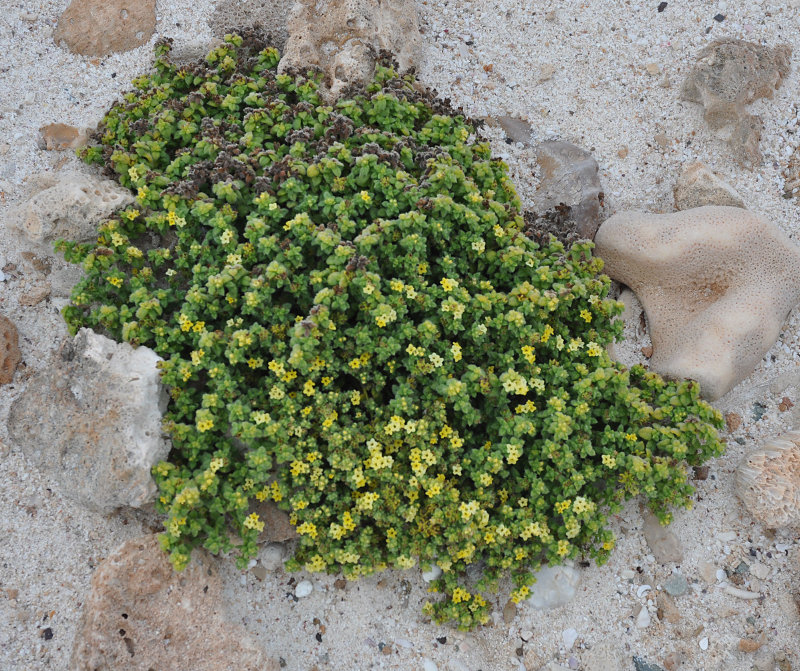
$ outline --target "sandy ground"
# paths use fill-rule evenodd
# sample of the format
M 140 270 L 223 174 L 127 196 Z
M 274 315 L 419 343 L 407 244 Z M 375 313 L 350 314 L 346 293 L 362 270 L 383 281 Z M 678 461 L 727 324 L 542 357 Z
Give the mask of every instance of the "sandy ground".
M 509 624 L 501 616 L 508 592 L 496 595 L 497 617 L 493 625 L 467 634 L 429 624 L 419 612 L 426 593 L 418 570 L 391 572 L 336 590 L 333 577 L 310 576 L 315 588 L 310 597 L 296 601 L 288 594 L 303 574 L 269 573 L 263 582 L 221 561 L 228 610 L 289 670 L 421 669 L 427 658 L 443 670 L 538 669 L 551 660 L 583 668 L 602 641 L 620 651 L 623 669 L 633 669 L 633 655 L 663 666 L 671 653 L 684 655 L 683 669 L 749 671 L 757 655 L 737 651 L 739 638 L 764 636 L 764 649 L 785 656 L 784 669 L 800 665 L 800 625 L 792 597 L 800 588 L 800 544 L 796 535 L 769 532 L 749 517 L 733 493 L 733 472 L 742 456 L 768 438 L 791 428 L 789 415 L 776 407 L 784 395 L 800 403 L 800 388 L 776 391 L 773 380 L 800 367 L 800 311 L 794 309 L 778 341 L 751 376 L 715 405 L 744 419 L 725 456 L 711 463 L 708 480 L 698 482 L 695 509 L 678 513 L 673 527 L 686 557 L 680 566 L 656 564 L 640 532 L 642 520 L 635 502 L 612 521 L 620 542 L 608 565 L 582 567 L 577 597 L 562 608 L 540 612 L 524 606 Z M 799 202 L 783 199 L 781 171 L 800 139 L 797 134 L 800 70 L 795 54 L 793 71 L 772 100 L 757 101 L 750 110 L 764 118 L 763 165 L 748 173 L 731 160 L 727 146 L 706 128 L 699 105 L 679 101 L 679 87 L 700 48 L 718 37 L 800 46 L 798 1 L 669 2 L 661 13 L 656 2 L 485 0 L 418 1 L 425 43 L 419 77 L 474 117 L 516 116 L 530 121 L 536 141 L 558 137 L 590 149 L 598 162 L 609 208 L 672 212 L 672 189 L 683 165 L 701 159 L 737 189 L 751 209 L 765 215 L 794 237 L 800 232 Z M 67 332 L 58 312 L 66 301 L 57 295 L 33 308 L 20 307 L 19 296 L 37 277 L 19 254 L 30 247 L 0 226 L 0 268 L 14 262 L 20 271 L 0 282 L 0 311 L 17 323 L 25 366 L 0 395 L 0 670 L 65 670 L 94 567 L 121 542 L 151 530 L 143 514 L 94 515 L 72 504 L 9 443 L 4 422 L 10 403 Z M 31 175 L 63 166 L 86 171 L 74 158 L 37 149 L 38 127 L 55 121 L 81 126 L 93 125 L 134 76 L 147 67 L 152 45 L 92 62 L 54 46 L 51 31 L 68 0 L 2 0 L 0 28 L 0 221 L 23 197 Z M 213 0 L 159 0 L 156 36 L 172 36 L 178 44 L 210 39 Z M 731 569 L 742 561 L 761 563 L 770 570 L 765 580 L 750 577 L 743 587 L 761 594 L 757 600 L 741 600 L 699 577 L 700 561 Z M 652 602 L 662 583 L 677 569 L 690 580 L 689 593 L 676 599 L 677 622 L 653 620 L 644 630 L 635 625 L 634 612 Z M 531 149 L 505 143 L 501 130 L 487 130 L 496 152 L 506 158 L 525 204 L 533 206 L 534 168 Z M 634 312 L 619 350 L 627 362 L 642 360 L 639 349 L 648 342 Z M 572 651 L 566 651 L 561 633 L 573 627 L 579 635 Z M 767 408 L 759 421 L 752 412 L 756 402 Z M 652 585 L 650 594 L 636 595 L 641 584 Z M 647 64 L 658 64 L 660 75 L 648 74 Z M 663 148 L 654 138 L 663 133 L 669 140 Z M 46 626 L 55 634 L 50 641 L 41 636 Z

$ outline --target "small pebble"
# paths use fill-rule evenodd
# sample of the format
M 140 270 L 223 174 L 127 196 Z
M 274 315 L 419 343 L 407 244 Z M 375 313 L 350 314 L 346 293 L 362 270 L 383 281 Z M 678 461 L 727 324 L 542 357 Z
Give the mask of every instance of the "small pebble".
M 649 585 L 645 584 L 638 587 L 636 594 L 640 598 L 646 594 L 647 592 L 651 591 L 652 587 Z
M 579 663 L 577 659 L 573 656 L 570 656 L 567 661 L 569 669 L 577 670 L 579 667 Z
M 686 593 L 689 587 L 687 579 L 682 574 L 673 574 L 664 584 L 665 591 L 672 596 L 680 596 Z
M 647 73 L 654 76 L 659 75 L 661 71 L 659 65 L 656 63 L 650 63 L 646 65 Z
M 422 571 L 422 577 L 425 582 L 431 582 L 439 578 L 442 574 L 442 569 L 434 564 L 429 571 Z
M 252 574 L 260 581 L 264 581 L 267 575 L 267 571 L 264 566 L 256 565 L 251 570 Z
M 635 577 L 636 573 L 631 569 L 625 569 L 620 574 L 623 579 L 628 580 L 632 579 Z
M 634 655 L 633 660 L 635 671 L 664 671 L 661 667 L 655 664 L 648 662 L 642 658 Z
M 758 563 L 753 563 L 750 567 L 750 571 L 757 579 L 763 580 L 767 578 L 770 572 L 770 568 L 764 564 Z
M 525 630 L 521 632 L 520 636 L 523 641 L 530 641 L 533 637 L 533 632 L 530 630 Z
M 706 583 L 711 584 L 716 583 L 716 572 L 717 570 L 714 564 L 710 562 L 701 561 L 698 566 L 698 572 L 700 576 Z
M 641 629 L 646 629 L 651 623 L 651 617 L 649 612 L 647 608 L 643 607 L 639 612 L 636 619 L 636 626 Z
M 701 650 L 705 650 L 704 651 L 708 649 L 709 643 L 708 637 L 703 637 L 699 642 L 699 646 Z
M 265 567 L 268 571 L 277 571 L 282 566 L 283 556 L 283 551 L 278 544 L 266 546 L 260 553 L 260 559 L 261 565 Z
M 668 3 L 664 1 L 663 1 L 658 5 L 657 10 L 660 14 L 662 12 L 667 8 L 668 4 Z
M 423 658 L 423 671 L 438 671 L 438 667 L 431 659 Z
M 728 594 L 735 597 L 750 600 L 759 598 L 760 594 L 737 588 L 729 584 L 725 586 L 724 591 Z
M 727 575 L 725 571 L 722 569 L 717 569 L 716 573 L 716 577 L 718 581 L 724 581 L 727 579 Z
M 396 646 L 398 646 L 404 648 L 411 648 L 413 647 L 413 643 L 407 639 L 403 638 L 397 638 L 394 642 Z
M 299 583 L 298 583 L 295 589 L 295 596 L 299 598 L 303 598 L 309 596 L 313 590 L 313 586 L 311 582 L 307 580 L 303 580 Z
M 720 22 L 724 21 L 726 17 L 722 14 L 718 14 L 714 16 L 714 20 L 718 22 Z
M 568 628 L 562 632 L 562 639 L 567 650 L 571 649 L 578 637 L 578 632 L 573 628 Z

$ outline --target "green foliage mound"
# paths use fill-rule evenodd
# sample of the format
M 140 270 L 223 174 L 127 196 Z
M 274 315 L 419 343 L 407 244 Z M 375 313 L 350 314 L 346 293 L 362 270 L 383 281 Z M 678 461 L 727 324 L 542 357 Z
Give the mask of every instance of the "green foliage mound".
M 125 209 L 101 227 L 96 244 L 59 243 L 67 258 L 83 264 L 85 274 L 64 314 L 73 332 L 84 325 L 157 351 L 172 400 L 164 423 L 174 443 L 170 459 L 154 468 L 166 530 L 161 539 L 176 568 L 184 567 L 196 545 L 217 553 L 235 550 L 243 566 L 256 552 L 262 521 L 257 507 L 269 499 L 288 512 L 301 537 L 289 568 L 342 573 L 350 579 L 389 567 L 438 564 L 445 572 L 432 586 L 445 596 L 425 609 L 436 621 L 455 620 L 464 628 L 487 621 L 489 607 L 480 593 L 509 573 L 517 601 L 528 596 L 532 570 L 582 554 L 604 560 L 614 544 L 606 514 L 640 492 L 665 521 L 670 506 L 690 503 L 686 468 L 720 453 L 720 415 L 700 399 L 694 382 L 667 382 L 638 365 L 629 370 L 610 360 L 605 348 L 620 333 L 619 304 L 606 298 L 610 283 L 587 242 L 567 250 L 554 239 L 543 247 L 526 235 L 517 197 L 502 162 L 492 159 L 488 145 L 473 141 L 473 128 L 389 67 L 379 66 L 374 84 L 331 107 L 318 98 L 316 74 L 277 75 L 278 53 L 251 36 L 230 38 L 195 66 L 172 64 L 167 42 L 158 46 L 154 73 L 135 80 L 135 89 L 112 107 L 84 155 L 138 193 L 138 207 Z M 483 579 L 468 584 L 464 571 L 479 562 Z

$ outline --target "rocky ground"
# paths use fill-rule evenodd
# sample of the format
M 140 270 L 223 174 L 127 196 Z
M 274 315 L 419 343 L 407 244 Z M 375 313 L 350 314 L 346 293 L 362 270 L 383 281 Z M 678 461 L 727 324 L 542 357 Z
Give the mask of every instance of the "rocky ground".
M 20 205 L 67 170 L 96 179 L 70 152 L 56 148 L 74 140 L 60 128 L 43 138 L 39 128 L 57 122 L 80 129 L 94 125 L 135 75 L 146 69 L 157 37 L 174 37 L 177 48 L 201 51 L 230 24 L 258 17 L 280 42 L 286 39 L 287 0 L 143 1 L 131 12 L 118 2 L 103 3 L 131 22 L 123 33 L 104 31 L 109 46 L 131 50 L 101 55 L 91 34 L 100 19 L 72 8 L 72 23 L 58 23 L 69 0 L 11 0 L 0 14 L 0 310 L 18 331 L 21 360 L 0 398 L 0 669 L 67 670 L 73 650 L 98 649 L 97 636 L 122 650 L 118 668 L 133 668 L 150 654 L 165 669 L 183 644 L 195 649 L 212 640 L 206 661 L 181 661 L 200 668 L 269 668 L 270 661 L 285 669 L 467 669 L 700 670 L 786 670 L 800 666 L 800 540 L 790 529 L 769 529 L 750 514 L 735 495 L 735 469 L 745 455 L 798 424 L 800 386 L 800 311 L 792 310 L 771 347 L 747 377 L 713 404 L 728 416 L 728 452 L 697 475 L 695 508 L 679 512 L 668 531 L 653 526 L 634 501 L 611 521 L 620 541 L 608 565 L 573 565 L 539 584 L 540 603 L 509 606 L 501 589 L 491 625 L 467 634 L 431 624 L 419 613 L 427 592 L 420 571 L 390 572 L 352 584 L 327 576 L 284 573 L 280 564 L 292 547 L 274 536 L 248 571 L 240 572 L 226 559 L 210 559 L 188 584 L 161 570 L 151 539 L 137 540 L 158 530 L 158 517 L 146 511 L 95 512 L 76 502 L 53 457 L 26 454 L 5 428 L 11 405 L 52 363 L 66 331 L 60 313 L 76 274 L 46 246 L 46 234 L 18 233 Z M 545 140 L 563 140 L 584 148 L 597 163 L 607 216 L 626 209 L 668 214 L 676 209 L 674 186 L 696 160 L 715 171 L 748 209 L 767 218 L 793 240 L 800 232 L 800 201 L 791 194 L 800 181 L 797 55 L 769 51 L 756 70 L 730 75 L 747 89 L 736 105 L 720 110 L 714 97 L 683 88 L 703 49 L 720 39 L 735 38 L 768 48 L 800 44 L 798 1 L 642 2 L 628 5 L 602 0 L 578 3 L 514 0 L 419 0 L 419 79 L 484 123 L 482 132 L 506 161 L 526 207 L 540 210 L 544 199 L 536 147 Z M 652 336 L 635 296 L 626 293 L 626 341 L 617 345 L 618 356 L 627 363 L 647 361 Z M 103 197 L 92 201 L 74 215 L 102 212 Z M 707 122 L 699 99 L 720 113 Z M 148 586 L 132 593 L 126 581 Z

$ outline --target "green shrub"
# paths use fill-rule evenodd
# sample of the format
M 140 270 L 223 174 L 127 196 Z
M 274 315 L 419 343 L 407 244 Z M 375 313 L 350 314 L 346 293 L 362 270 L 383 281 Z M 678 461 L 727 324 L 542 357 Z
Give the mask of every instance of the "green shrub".
M 268 498 L 289 512 L 301 538 L 288 568 L 342 573 L 350 579 L 386 568 L 438 564 L 445 572 L 432 586 L 445 597 L 424 609 L 438 621 L 454 619 L 464 628 L 486 621 L 489 607 L 479 592 L 510 573 L 517 602 L 528 594 L 532 570 L 583 554 L 604 560 L 615 543 L 606 516 L 639 492 L 666 522 L 669 506 L 690 504 L 686 468 L 720 453 L 720 414 L 698 398 L 696 382 L 667 382 L 638 365 L 629 370 L 610 360 L 605 348 L 620 332 L 620 304 L 606 298 L 610 283 L 588 244 L 540 246 L 526 236 L 517 197 L 502 162 L 491 159 L 488 145 L 473 141 L 473 127 L 388 67 L 378 66 L 375 82 L 352 98 L 327 107 L 317 95 L 317 75 L 277 75 L 278 52 L 238 35 L 210 53 L 205 62 L 180 68 L 169 60 L 169 43 L 158 45 L 154 73 L 135 80 L 135 89 L 112 107 L 84 155 L 138 193 L 138 203 L 101 226 L 96 244 L 58 243 L 69 260 L 82 263 L 85 273 L 64 313 L 72 331 L 86 325 L 125 341 L 149 346 L 165 359 L 161 371 L 172 398 L 165 424 L 174 444 L 169 460 L 153 469 L 160 493 L 158 508 L 167 516 L 162 544 L 179 570 L 197 545 L 216 553 L 236 550 L 242 567 L 254 553 L 263 522 L 253 508 Z M 466 583 L 465 569 L 480 561 L 483 577 L 476 585 Z

